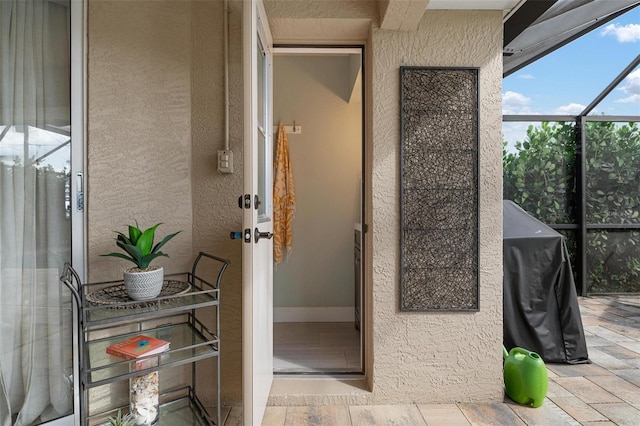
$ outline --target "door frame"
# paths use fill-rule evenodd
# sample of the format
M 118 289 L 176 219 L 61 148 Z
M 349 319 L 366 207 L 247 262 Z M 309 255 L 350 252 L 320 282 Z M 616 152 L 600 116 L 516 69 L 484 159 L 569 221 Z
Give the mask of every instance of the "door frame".
M 330 373 L 331 377 L 336 376 L 338 381 L 343 377 L 366 377 L 367 373 L 366 362 L 366 353 L 367 333 L 369 333 L 369 324 L 367 320 L 369 311 L 367 307 L 369 298 L 366 282 L 369 275 L 365 268 L 368 264 L 367 257 L 369 251 L 366 242 L 368 238 L 368 219 L 367 215 L 368 195 L 367 187 L 371 184 L 367 171 L 369 170 L 367 156 L 367 121 L 366 117 L 367 95 L 366 89 L 367 81 L 365 54 L 367 48 L 366 44 L 327 44 L 317 45 L 301 43 L 291 43 L 283 44 L 273 43 L 273 56 L 288 55 L 326 55 L 331 56 L 352 54 L 356 53 L 361 55 L 361 94 L 362 98 L 361 121 L 362 134 L 361 139 L 361 173 L 362 179 L 360 191 L 360 218 L 361 222 L 360 243 L 360 272 L 361 276 L 360 283 L 361 288 L 360 301 L 360 347 L 361 371 L 352 373 Z M 315 376 L 325 378 L 326 375 L 319 374 Z M 306 378 L 315 377 L 305 373 Z M 289 374 L 296 375 L 296 373 L 285 373 L 285 376 Z
M 88 0 L 71 0 L 71 53 L 70 57 L 71 85 L 71 232 L 71 263 L 82 281 L 87 281 L 87 246 L 86 193 L 86 166 L 87 104 L 86 100 L 87 86 L 87 20 Z M 81 392 L 79 380 L 80 376 L 79 355 L 79 329 L 73 326 L 73 370 L 74 378 L 73 382 L 74 406 L 73 415 L 46 424 L 49 425 L 64 425 L 71 424 L 78 425 L 82 424 L 80 405 Z M 78 324 L 78 306 L 72 302 L 73 310 L 73 324 Z
M 69 4 L 70 8 L 70 87 L 71 147 L 70 191 L 69 195 L 71 228 L 71 257 L 70 261 L 82 280 L 86 281 L 87 262 L 86 258 L 87 246 L 87 227 L 85 202 L 86 182 L 86 106 L 87 80 L 86 76 L 87 52 L 87 10 L 88 0 L 70 0 Z M 78 319 L 78 312 L 76 304 L 70 303 L 73 308 L 71 325 L 72 331 L 73 376 L 73 413 L 41 424 L 49 426 L 61 426 L 80 425 L 82 420 L 80 406 L 80 388 L 79 379 L 80 375 L 79 354 L 79 332 L 76 326 Z

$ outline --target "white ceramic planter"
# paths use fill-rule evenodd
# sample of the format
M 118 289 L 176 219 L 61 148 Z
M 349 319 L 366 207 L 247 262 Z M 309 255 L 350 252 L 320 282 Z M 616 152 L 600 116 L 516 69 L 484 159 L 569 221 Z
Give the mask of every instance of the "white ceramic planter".
M 125 289 L 130 298 L 134 300 L 146 300 L 155 298 L 160 294 L 163 284 L 163 267 L 158 267 L 157 269 L 149 271 L 139 272 L 130 272 L 131 270 L 124 271 L 124 281 Z

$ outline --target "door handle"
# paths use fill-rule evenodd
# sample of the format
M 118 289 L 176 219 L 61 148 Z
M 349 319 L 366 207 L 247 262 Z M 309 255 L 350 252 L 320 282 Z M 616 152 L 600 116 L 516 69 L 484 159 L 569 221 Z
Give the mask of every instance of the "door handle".
M 261 238 L 271 239 L 273 237 L 273 233 L 271 232 L 260 232 L 258 228 L 256 227 L 254 231 L 254 236 L 256 244 Z
M 66 172 L 65 177 L 64 193 L 65 215 L 66 219 L 69 219 L 71 216 L 71 174 Z
M 76 204 L 77 202 L 76 210 L 80 212 L 84 212 L 84 188 L 83 173 L 79 171 L 76 175 Z

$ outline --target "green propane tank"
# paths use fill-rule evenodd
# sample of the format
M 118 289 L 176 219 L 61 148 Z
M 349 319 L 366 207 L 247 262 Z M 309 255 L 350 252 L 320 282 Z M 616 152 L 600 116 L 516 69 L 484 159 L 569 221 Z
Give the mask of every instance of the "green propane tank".
M 506 391 L 508 396 L 517 403 L 534 407 L 540 407 L 546 395 L 548 386 L 548 377 L 545 364 L 541 357 L 536 353 L 519 347 L 513 347 L 508 354 L 503 345 L 503 357 L 505 361 L 503 371 Z

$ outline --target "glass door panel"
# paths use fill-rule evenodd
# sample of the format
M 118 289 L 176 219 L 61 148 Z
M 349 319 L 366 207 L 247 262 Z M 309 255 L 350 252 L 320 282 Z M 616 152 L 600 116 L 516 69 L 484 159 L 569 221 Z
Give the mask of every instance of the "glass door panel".
M 268 214 L 271 206 L 271 197 L 269 193 L 271 190 L 267 183 L 271 181 L 272 165 L 271 156 L 270 154 L 272 149 L 269 140 L 269 122 L 268 118 L 269 108 L 269 91 L 268 91 L 270 75 L 269 71 L 270 67 L 269 59 L 260 39 L 258 36 L 257 51 L 257 95 L 258 99 L 257 103 L 258 113 L 257 118 L 258 130 L 257 128 L 258 144 L 257 150 L 258 158 L 258 171 L 257 175 L 258 181 L 258 195 L 261 203 L 258 207 L 258 218 L 259 222 L 267 222 L 271 219 Z
M 71 1 L 26 1 L 0 3 L 0 296 L 0 333 L 3 339 L 0 351 L 0 424 L 41 424 L 66 418 L 74 413 L 74 372 L 72 307 L 69 292 L 63 291 L 59 283 L 64 263 L 71 261 L 72 174 L 71 167 Z

